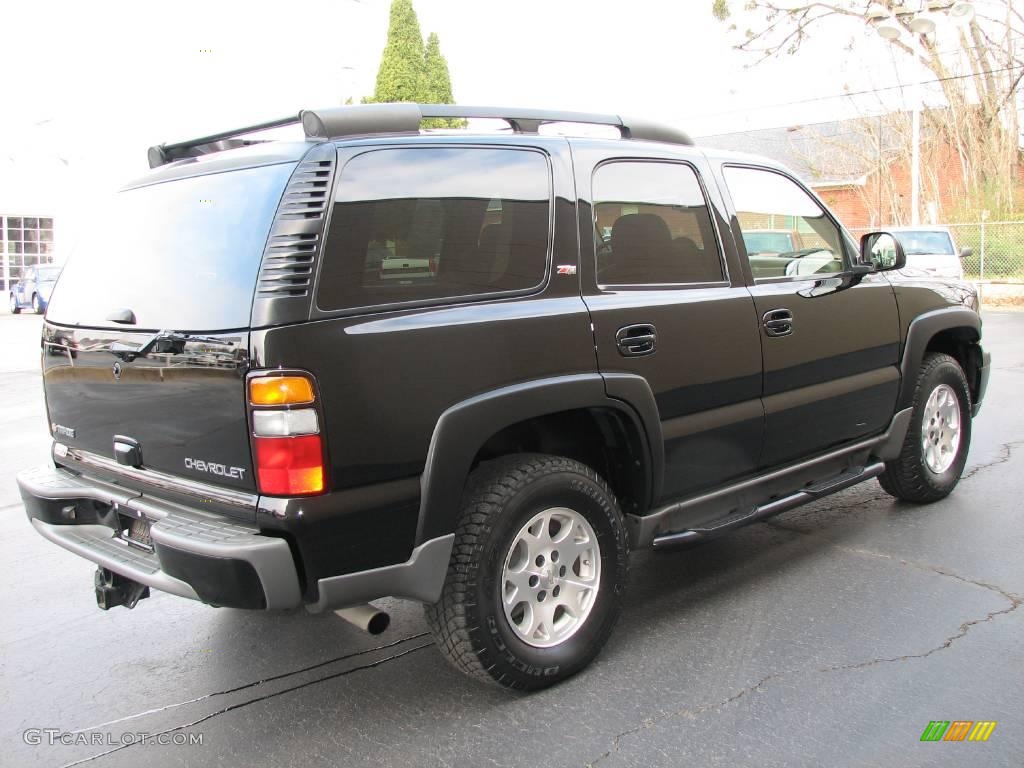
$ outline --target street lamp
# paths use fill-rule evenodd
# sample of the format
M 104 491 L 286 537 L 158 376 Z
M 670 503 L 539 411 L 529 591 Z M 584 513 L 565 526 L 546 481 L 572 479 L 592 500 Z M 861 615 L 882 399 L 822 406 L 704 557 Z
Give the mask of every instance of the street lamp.
M 903 33 L 903 29 L 897 20 L 895 16 L 887 16 L 876 23 L 876 31 L 882 38 L 891 42 L 899 39 Z
M 972 2 L 954 2 L 948 12 L 949 16 L 956 21 L 960 23 L 966 23 L 973 19 L 975 11 Z
M 866 13 L 867 17 L 870 21 L 879 21 L 888 17 L 889 15 L 889 11 L 885 6 L 877 2 L 875 2 L 870 4 Z
M 912 10 L 902 3 L 894 3 L 889 10 L 882 3 L 874 2 L 869 5 L 866 14 L 868 21 L 874 25 L 878 34 L 885 39 L 891 41 L 899 39 L 904 29 L 900 21 L 908 17 L 912 17 L 908 24 L 910 30 L 917 34 L 927 35 L 934 32 L 938 23 L 944 18 L 943 11 L 947 17 L 958 23 L 968 23 L 975 14 L 974 3 L 967 0 L 957 0 L 953 2 L 946 0 L 923 0 L 918 11 Z
M 912 16 L 907 26 L 915 35 L 924 36 L 933 34 L 938 24 L 946 18 L 960 24 L 968 23 L 974 17 L 974 4 L 965 0 L 951 2 L 940 0 L 922 0 L 920 10 L 915 13 L 899 2 L 892 5 L 890 12 L 886 13 L 879 3 L 872 3 L 868 8 L 867 17 L 881 37 L 891 43 L 899 40 L 904 30 L 901 20 L 908 16 Z M 920 121 L 922 104 L 919 92 L 915 89 L 912 116 L 911 197 L 911 224 L 917 226 L 920 222 Z
M 880 2 L 874 2 L 867 6 L 866 18 L 885 40 L 896 40 L 900 35 L 895 31 L 902 30 L 898 20 L 912 15 L 909 24 L 910 30 L 919 35 L 931 35 L 944 15 L 939 11 L 945 11 L 945 15 L 959 24 L 967 24 L 974 16 L 974 3 L 967 0 L 923 0 L 919 10 L 912 10 L 902 3 L 894 3 L 888 8 Z
M 909 22 L 910 29 L 915 33 L 925 35 L 934 32 L 936 28 L 936 24 L 937 14 L 930 11 L 923 11 L 915 15 L 913 19 Z

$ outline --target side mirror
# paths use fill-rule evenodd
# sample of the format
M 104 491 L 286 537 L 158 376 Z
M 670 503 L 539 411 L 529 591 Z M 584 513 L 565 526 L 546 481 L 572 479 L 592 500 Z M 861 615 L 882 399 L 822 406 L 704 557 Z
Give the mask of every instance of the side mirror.
M 886 271 L 902 269 L 906 266 L 906 257 L 904 249 L 897 238 L 888 232 L 873 232 L 862 236 L 860 243 L 861 250 L 860 259 L 862 265 L 869 266 L 875 271 Z
M 974 254 L 973 248 L 969 247 L 965 247 L 961 249 L 959 256 L 962 260 L 970 257 Z

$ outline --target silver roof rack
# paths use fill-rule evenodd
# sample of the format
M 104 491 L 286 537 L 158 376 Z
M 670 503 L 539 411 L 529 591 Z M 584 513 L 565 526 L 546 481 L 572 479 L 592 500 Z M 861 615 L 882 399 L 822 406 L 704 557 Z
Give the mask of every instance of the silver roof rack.
M 431 118 L 487 118 L 504 120 L 515 131 L 521 133 L 537 133 L 541 125 L 548 123 L 572 123 L 611 126 L 618 129 L 623 138 L 689 145 L 695 143 L 686 133 L 670 126 L 638 119 L 628 119 L 620 115 L 549 110 L 453 105 L 426 105 L 410 103 L 388 103 L 339 106 L 316 110 L 304 110 L 297 115 L 172 144 L 155 145 L 149 149 L 149 162 L 151 169 L 178 159 L 197 156 L 258 142 L 239 138 L 247 134 L 301 123 L 308 139 L 331 139 L 349 136 L 417 132 L 423 120 Z

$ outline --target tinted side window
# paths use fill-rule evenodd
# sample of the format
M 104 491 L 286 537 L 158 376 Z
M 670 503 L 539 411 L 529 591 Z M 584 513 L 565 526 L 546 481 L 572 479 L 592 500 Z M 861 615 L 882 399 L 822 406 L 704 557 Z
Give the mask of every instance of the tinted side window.
M 426 148 L 374 150 L 357 156 L 346 164 L 338 182 L 316 302 L 321 309 L 330 310 L 538 288 L 545 276 L 549 226 L 550 188 L 548 165 L 541 153 L 512 149 Z
M 689 166 L 673 163 L 629 161 L 617 161 L 600 166 L 594 173 L 593 186 L 598 283 L 605 285 L 701 283 L 722 281 L 724 274 L 716 237 L 703 192 L 695 173 Z
M 844 268 L 840 232 L 821 207 L 812 197 L 789 178 L 771 171 L 727 166 L 723 171 L 737 211 L 741 233 L 755 279 L 790 277 L 841 272 Z

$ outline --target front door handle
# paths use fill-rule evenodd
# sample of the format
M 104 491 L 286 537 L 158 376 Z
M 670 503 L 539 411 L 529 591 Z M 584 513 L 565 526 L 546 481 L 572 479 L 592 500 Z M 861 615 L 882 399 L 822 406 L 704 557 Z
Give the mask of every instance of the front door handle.
M 620 354 L 624 356 L 642 356 L 652 354 L 656 351 L 657 336 L 655 326 L 651 324 L 635 324 L 620 328 L 616 333 L 616 343 Z
M 764 314 L 762 320 L 766 335 L 773 337 L 779 337 L 793 334 L 793 315 L 791 311 L 784 308 L 769 311 Z

